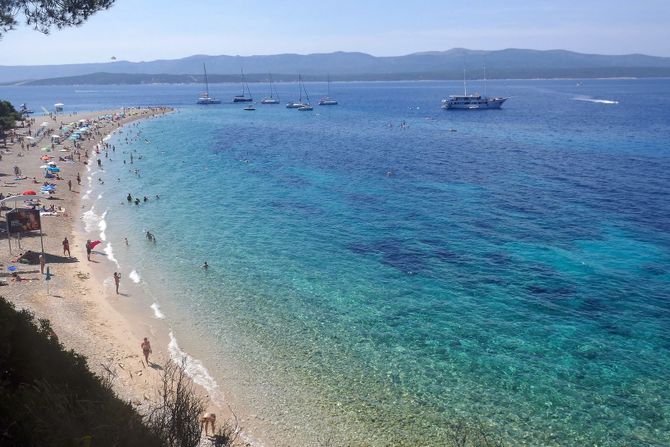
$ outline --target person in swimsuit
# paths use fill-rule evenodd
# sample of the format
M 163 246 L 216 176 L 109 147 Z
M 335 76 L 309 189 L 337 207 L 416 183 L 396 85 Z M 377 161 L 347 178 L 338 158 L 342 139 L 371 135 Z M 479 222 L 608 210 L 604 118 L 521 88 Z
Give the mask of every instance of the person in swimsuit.
M 67 257 L 71 257 L 70 249 L 69 244 L 67 237 L 66 236 L 62 242 L 63 250 L 63 256 L 65 256 L 67 252 Z
M 119 286 L 121 277 L 120 273 L 116 272 L 114 272 L 113 276 L 115 284 L 116 292 L 116 294 L 119 294 Z
M 85 247 L 86 247 L 87 258 L 90 262 L 90 256 L 92 251 L 91 242 L 90 240 L 87 240 Z
M 146 337 L 145 337 L 141 345 L 142 350 L 146 361 L 147 365 L 149 364 L 148 356 L 152 353 L 152 351 L 150 343 Z
M 216 415 L 213 413 L 205 413 L 201 419 L 200 418 L 201 426 L 201 432 L 204 426 L 205 434 L 205 436 L 208 436 L 208 426 L 212 425 L 211 426 L 212 431 L 212 435 L 215 435 L 215 427 Z

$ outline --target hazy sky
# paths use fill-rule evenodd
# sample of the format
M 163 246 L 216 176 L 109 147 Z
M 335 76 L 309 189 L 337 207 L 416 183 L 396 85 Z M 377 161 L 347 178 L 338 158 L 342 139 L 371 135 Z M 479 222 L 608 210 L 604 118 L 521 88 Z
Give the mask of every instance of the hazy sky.
M 160 0 L 117 0 L 111 10 L 100 12 L 81 27 L 54 31 L 46 36 L 23 26 L 7 34 L 0 42 L 0 65 L 71 63 L 109 61 L 113 55 L 120 60 L 136 61 L 179 58 L 195 54 L 236 55 L 346 51 L 360 51 L 382 56 L 459 47 L 490 50 L 508 48 L 559 49 L 608 54 L 642 53 L 670 57 L 670 0 L 525 0 L 423 0 L 403 1 L 381 0 L 208 0 L 185 1 Z

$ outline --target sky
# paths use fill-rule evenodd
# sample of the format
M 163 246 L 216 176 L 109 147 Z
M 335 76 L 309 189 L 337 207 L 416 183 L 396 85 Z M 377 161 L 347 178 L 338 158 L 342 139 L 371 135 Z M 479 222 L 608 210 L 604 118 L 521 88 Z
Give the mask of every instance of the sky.
M 409 0 L 206 0 L 184 1 L 162 0 L 117 0 L 111 9 L 98 13 L 81 26 L 60 30 L 44 35 L 23 25 L 5 34 L 0 43 L 0 65 L 29 65 L 104 62 L 115 56 L 118 60 L 141 61 L 180 58 L 196 54 L 221 55 L 251 55 L 289 53 L 301 54 L 340 51 L 358 51 L 380 56 L 400 55 L 423 51 L 438 51 L 458 47 L 473 49 L 494 50 L 507 48 L 564 49 L 588 53 L 611 54 L 641 53 L 659 56 L 670 56 L 670 0 L 553 0 Z

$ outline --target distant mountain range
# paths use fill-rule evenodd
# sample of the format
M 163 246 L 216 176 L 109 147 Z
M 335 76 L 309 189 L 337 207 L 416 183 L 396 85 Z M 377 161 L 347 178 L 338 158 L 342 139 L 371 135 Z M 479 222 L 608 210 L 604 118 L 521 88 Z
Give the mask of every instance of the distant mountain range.
M 143 62 L 116 61 L 105 63 L 28 66 L 0 66 L 0 83 L 38 85 L 175 83 L 199 83 L 203 81 L 202 64 L 206 63 L 210 83 L 239 81 L 239 72 L 243 68 L 250 82 L 265 80 L 270 71 L 276 81 L 294 81 L 298 72 L 308 80 L 324 80 L 328 74 L 333 80 L 386 80 L 461 79 L 465 65 L 469 78 L 482 78 L 485 64 L 488 78 L 582 78 L 605 77 L 670 77 L 670 58 L 635 54 L 611 56 L 579 53 L 563 50 L 544 50 L 509 49 L 494 51 L 469 50 L 457 48 L 445 51 L 425 52 L 393 57 L 376 57 L 368 54 L 352 52 L 340 52 L 308 55 L 288 54 L 257 56 L 218 56 L 196 55 L 180 59 Z

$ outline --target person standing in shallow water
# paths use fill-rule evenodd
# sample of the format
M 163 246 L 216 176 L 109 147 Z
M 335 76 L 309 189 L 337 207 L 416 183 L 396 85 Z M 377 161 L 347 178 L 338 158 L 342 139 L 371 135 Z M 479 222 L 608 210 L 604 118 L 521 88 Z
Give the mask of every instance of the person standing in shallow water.
M 152 351 L 150 343 L 146 337 L 142 341 L 141 346 L 147 365 L 149 365 L 149 361 L 148 358 Z

